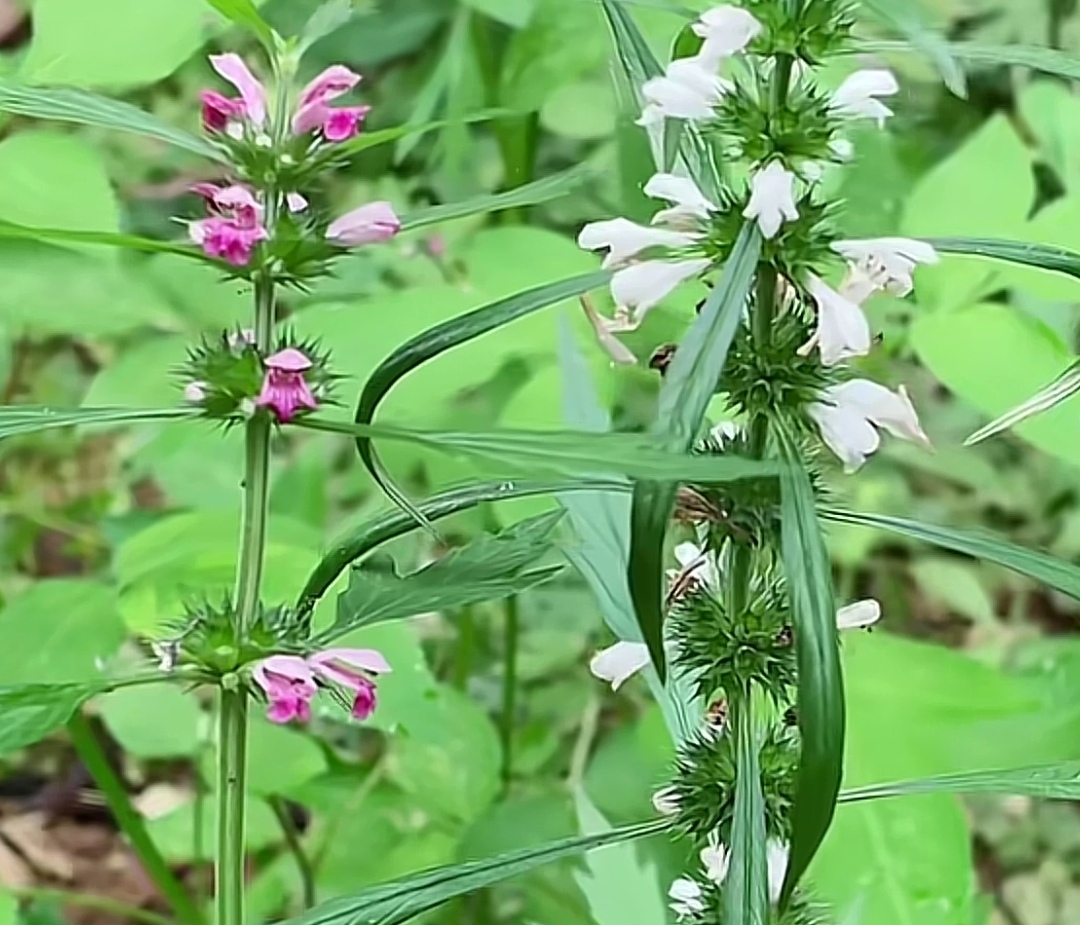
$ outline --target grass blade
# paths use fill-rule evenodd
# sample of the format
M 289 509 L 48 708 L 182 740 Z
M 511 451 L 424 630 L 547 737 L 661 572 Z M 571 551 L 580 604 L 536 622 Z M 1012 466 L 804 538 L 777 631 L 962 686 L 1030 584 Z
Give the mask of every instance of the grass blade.
M 903 796 L 938 793 L 1023 795 L 1035 798 L 1074 800 L 1080 799 L 1080 761 L 1068 761 L 1057 764 L 1013 769 L 953 773 L 906 781 L 865 786 L 844 791 L 839 800 L 844 803 Z
M 624 827 L 600 834 L 569 838 L 487 859 L 439 868 L 373 887 L 358 894 L 329 901 L 304 914 L 287 920 L 283 925 L 361 925 L 366 922 L 381 925 L 399 925 L 453 899 L 534 870 L 546 864 L 603 847 L 643 838 L 663 831 L 666 821 L 658 820 Z
M 1018 45 L 987 45 L 965 42 L 953 42 L 946 45 L 949 54 L 959 60 L 976 64 L 984 64 L 995 67 L 1006 66 L 1022 67 L 1071 80 L 1080 80 L 1080 56 L 1052 48 Z M 883 52 L 905 52 L 911 50 L 907 43 L 875 41 L 859 43 L 859 50 Z
M 197 415 L 199 410 L 188 408 L 151 409 L 100 408 L 58 409 L 36 406 L 0 406 L 0 439 L 12 436 L 77 425 L 133 423 L 151 421 L 188 419 Z
M 1076 361 L 1052 382 L 1038 392 L 1034 396 L 977 431 L 965 440 L 964 446 L 971 446 L 1013 427 L 1036 415 L 1049 410 L 1080 392 L 1080 361 Z
M 735 790 L 730 865 L 723 892 L 726 925 L 765 925 L 770 919 L 766 852 L 765 804 L 762 788 L 758 738 L 754 723 L 752 691 L 746 691 L 734 717 L 735 724 L 737 773 Z
M 144 253 L 168 253 L 216 265 L 216 260 L 207 256 L 198 248 L 132 235 L 117 233 L 31 227 L 0 220 L 0 238 L 7 238 L 45 242 L 62 242 L 92 244 L 126 249 Z
M 723 370 L 727 354 L 742 317 L 761 250 L 761 238 L 755 226 L 746 223 L 742 229 L 719 282 L 706 301 L 698 317 L 677 350 L 660 389 L 657 416 L 651 432 L 663 446 L 683 453 L 692 447 Z M 645 482 L 635 487 L 631 516 L 631 541 L 628 571 L 631 592 L 644 641 L 648 644 L 662 679 L 665 671 L 662 641 L 663 558 L 664 540 L 678 485 L 672 483 L 658 484 Z
M 1080 279 L 1080 253 L 1056 246 L 1004 240 L 973 238 L 950 237 L 925 239 L 937 250 L 944 253 L 992 258 L 1060 273 Z
M 845 722 L 845 705 L 830 562 L 818 518 L 812 486 L 793 441 L 784 430 L 776 430 L 784 465 L 780 472 L 782 556 L 794 623 L 798 673 L 797 712 L 802 743 L 793 809 L 791 853 L 781 897 L 781 907 L 785 906 L 822 842 L 833 818 L 842 775 Z
M 202 139 L 184 132 L 146 112 L 131 105 L 86 91 L 72 88 L 52 88 L 24 86 L 8 81 L 0 81 L 0 111 L 26 117 L 106 128 L 150 137 L 220 163 L 228 163 L 227 156 L 215 146 Z
M 918 0 L 863 0 L 863 6 L 869 10 L 882 22 L 904 36 L 911 47 L 923 54 L 932 61 L 947 87 L 957 96 L 963 98 L 967 97 L 966 77 L 953 52 L 952 48 L 939 33 L 927 23 L 926 14 Z
M 1080 568 L 1062 559 L 1000 540 L 992 535 L 975 532 L 965 532 L 890 516 L 826 509 L 821 513 L 824 519 L 834 522 L 875 528 L 1003 566 L 1033 579 L 1064 594 L 1080 600 Z

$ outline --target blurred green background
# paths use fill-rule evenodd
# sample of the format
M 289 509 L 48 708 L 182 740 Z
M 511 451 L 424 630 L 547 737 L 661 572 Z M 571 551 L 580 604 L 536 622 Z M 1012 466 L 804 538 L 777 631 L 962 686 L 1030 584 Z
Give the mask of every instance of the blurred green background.
M 613 695 L 587 673 L 588 656 L 610 640 L 587 588 L 571 574 L 514 601 L 521 627 L 511 749 L 499 739 L 507 603 L 362 630 L 355 641 L 381 648 L 394 666 L 371 729 L 357 730 L 323 716 L 312 733 L 253 724 L 251 919 L 297 909 L 297 877 L 266 799 L 283 797 L 308 810 L 305 842 L 317 860 L 320 899 L 396 875 L 645 817 L 672 750 L 666 729 L 640 681 Z M 341 61 L 363 73 L 370 129 L 447 119 L 447 126 L 370 150 L 327 191 L 333 213 L 378 197 L 402 211 L 523 184 L 574 167 L 584 172 L 572 193 L 543 206 L 431 227 L 357 254 L 311 293 L 287 295 L 288 323 L 331 346 L 345 382 L 343 416 L 369 371 L 399 343 L 437 322 L 526 288 L 596 268 L 573 240 L 583 221 L 642 212 L 643 142 L 620 90 L 610 33 L 594 0 L 372 0 L 310 52 L 304 74 Z M 221 593 L 232 584 L 241 448 L 238 434 L 187 422 L 157 429 L 56 431 L 0 444 L 0 683 L 76 680 L 146 658 L 134 640 L 157 635 L 192 593 Z M 841 600 L 874 595 L 884 607 L 882 630 L 844 641 L 849 708 L 847 786 L 952 770 L 1023 765 L 1080 757 L 1080 606 L 997 569 L 847 527 L 830 531 Z M 884 383 L 908 383 L 936 453 L 890 441 L 863 471 L 834 485 L 846 506 L 963 527 L 984 527 L 1075 561 L 1080 555 L 1080 398 L 976 449 L 961 446 L 974 429 L 1028 397 L 1076 361 L 1079 292 L 1074 280 L 1007 265 L 954 257 L 921 272 L 912 299 L 877 298 L 868 308 L 883 345 L 861 366 Z M 1069 83 L 1003 67 L 972 68 L 968 100 L 953 97 L 918 55 L 886 56 L 903 84 L 888 131 L 858 130 L 841 223 L 848 236 L 974 235 L 1080 247 L 1080 100 Z M 5 403 L 163 406 L 180 401 L 174 371 L 192 340 L 248 318 L 251 293 L 179 258 L 0 240 L 0 389 Z M 1080 816 L 1073 805 L 928 796 L 842 807 L 812 878 L 841 921 L 872 925 L 1072 925 L 1080 920 Z M 204 55 L 219 49 L 256 50 L 199 0 L 1 0 L 0 79 L 83 86 L 123 97 L 186 129 L 198 131 L 197 90 L 215 84 Z M 35 226 L 179 237 L 198 206 L 185 189 L 214 168 L 147 140 L 4 117 L 0 125 L 0 219 Z M 487 335 L 410 374 L 385 401 L 380 419 L 434 427 L 561 427 L 562 385 L 555 352 L 560 318 L 570 321 L 618 427 L 644 427 L 659 380 L 648 368 L 610 368 L 573 302 Z M 169 687 L 117 693 L 93 707 L 165 855 L 196 882 L 212 823 L 201 810 L 209 745 L 206 704 Z M 687 860 L 663 839 L 549 868 L 443 909 L 432 918 L 449 925 L 662 923 L 667 885 Z M 333 535 L 386 506 L 343 439 L 306 435 L 281 442 L 275 465 L 266 599 L 291 600 Z M 993 44 L 1027 43 L 1080 51 L 1076 0 L 933 0 L 926 13 L 950 37 Z M 72 755 L 62 737 L 3 762 L 0 829 L 37 808 L 41 789 L 71 775 Z M 53 850 L 73 860 L 71 876 L 0 869 L 0 916 L 15 919 L 14 898 L 43 883 L 154 907 L 154 894 L 118 887 L 81 862 L 68 830 L 53 824 Z M 394 473 L 418 495 L 477 475 L 476 467 L 389 444 L 382 452 Z M 626 5 L 662 62 L 698 0 L 644 0 Z M 701 293 L 687 287 L 626 341 L 641 359 L 682 333 Z M 552 505 L 514 501 L 448 523 L 458 540 Z M 265 0 L 264 14 L 284 35 L 298 31 L 317 4 L 310 0 Z M 38 902 L 32 914 L 111 924 L 125 916 Z M 394 546 L 399 563 L 412 568 L 434 551 L 419 538 Z M 492 122 L 461 121 L 490 106 L 513 113 Z M 74 810 L 47 801 L 54 823 Z M 866 38 L 893 38 L 866 24 Z

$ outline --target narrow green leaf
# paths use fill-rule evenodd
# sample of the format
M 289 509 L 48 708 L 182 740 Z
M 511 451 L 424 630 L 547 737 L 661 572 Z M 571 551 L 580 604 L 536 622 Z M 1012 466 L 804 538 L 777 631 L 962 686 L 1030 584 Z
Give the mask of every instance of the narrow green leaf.
M 827 509 L 821 512 L 824 519 L 835 522 L 875 528 L 1003 566 L 1033 579 L 1080 601 L 1080 568 L 1062 559 L 1003 541 L 989 534 L 959 531 L 895 517 Z
M 664 378 L 652 432 L 661 445 L 683 453 L 692 447 L 714 394 L 752 286 L 761 247 L 761 236 L 753 224 L 744 224 L 720 280 L 678 349 Z M 631 516 L 631 543 L 627 574 L 638 621 L 658 671 L 664 678 L 663 624 L 663 561 L 664 539 L 678 488 L 674 483 L 659 484 L 644 482 L 635 487 Z
M 65 724 L 82 704 L 101 689 L 101 685 L 83 684 L 35 684 L 0 688 L 0 714 L 5 718 L 0 727 L 0 755 L 4 755 L 37 742 Z
M 961 255 L 984 257 L 1001 260 L 1065 274 L 1080 279 L 1080 253 L 1056 246 L 1004 240 L 972 238 L 931 238 L 926 240 L 940 252 Z
M 150 137 L 220 163 L 229 163 L 224 152 L 208 142 L 182 131 L 146 112 L 131 105 L 79 89 L 22 86 L 9 81 L 0 81 L 0 111 L 26 117 L 106 128 Z
M 379 404 L 395 383 L 415 368 L 449 350 L 532 313 L 604 284 L 610 275 L 606 272 L 596 272 L 535 288 L 484 306 L 435 326 L 408 341 L 397 349 L 376 368 L 364 384 L 354 415 L 356 424 L 370 424 Z M 387 494 L 429 530 L 431 525 L 384 470 L 369 438 L 361 437 L 356 440 L 357 451 L 364 465 Z
M 348 566 L 380 545 L 411 532 L 419 526 L 415 518 L 407 512 L 397 509 L 364 523 L 335 542 L 313 571 L 298 598 L 297 610 L 309 611 Z M 417 507 L 430 523 L 490 502 L 563 492 L 587 491 L 609 487 L 629 491 L 629 484 L 597 479 L 576 481 L 503 481 L 474 484 L 448 489 L 417 503 Z
M 954 56 L 953 49 L 938 32 L 928 25 L 926 15 L 919 0 L 863 0 L 863 6 L 868 9 L 881 21 L 903 35 L 912 48 L 922 53 L 933 62 L 947 87 L 957 96 L 967 98 L 966 76 Z
M 132 423 L 159 420 L 181 420 L 197 416 L 198 410 L 188 408 L 152 409 L 98 408 L 58 409 L 36 406 L 0 406 L 0 439 L 17 435 L 76 425 Z
M 1080 80 L 1080 56 L 1067 52 L 1045 47 L 1017 45 L 987 45 L 965 42 L 951 42 L 945 46 L 951 56 L 961 61 L 998 67 L 1003 66 L 1023 67 L 1072 80 Z M 878 52 L 904 52 L 912 50 L 905 42 L 872 41 L 859 43 L 859 50 Z
M 213 264 L 217 262 L 208 257 L 198 248 L 120 233 L 85 231 L 31 227 L 0 220 L 0 238 L 5 238 L 46 242 L 64 242 L 94 244 L 131 250 L 146 253 L 168 253 Z
M 794 623 L 798 673 L 797 711 L 802 744 L 792 814 L 792 837 L 789 862 L 781 897 L 781 907 L 785 906 L 821 844 L 833 818 L 842 775 L 845 723 L 845 705 L 830 562 L 816 510 L 813 489 L 796 446 L 785 430 L 776 431 L 784 465 L 780 472 L 782 556 Z
M 351 0 L 326 0 L 314 12 L 304 27 L 299 39 L 299 47 L 301 54 L 320 40 L 341 28 L 352 18 L 353 8 Z
M 617 433 L 605 434 L 559 431 L 537 431 L 506 429 L 488 432 L 427 430 L 379 425 L 364 425 L 306 417 L 294 421 L 294 427 L 348 435 L 396 440 L 483 462 L 486 469 L 509 478 L 614 474 L 658 481 L 720 483 L 743 478 L 774 476 L 780 468 L 773 462 L 747 459 L 735 456 L 711 457 L 685 455 L 665 450 L 646 435 Z
M 1063 373 L 1029 399 L 978 430 L 965 440 L 965 446 L 971 446 L 1013 427 L 1036 415 L 1049 410 L 1080 392 L 1080 361 L 1076 361 Z
M 404 618 L 427 612 L 444 612 L 522 592 L 552 577 L 563 569 L 562 563 L 544 566 L 538 564 L 555 550 L 552 533 L 564 514 L 557 510 L 517 523 L 496 534 L 482 534 L 411 574 L 399 576 L 388 570 L 354 567 L 348 588 L 339 596 L 337 620 L 313 641 L 316 645 L 324 645 L 360 626 Z
M 479 196 L 463 201 L 435 206 L 406 215 L 402 220 L 402 230 L 407 231 L 478 214 L 486 214 L 540 204 L 563 196 L 581 185 L 593 176 L 593 171 L 587 166 L 578 166 L 504 192 Z
M 866 786 L 843 791 L 839 801 L 844 803 L 911 795 L 939 793 L 1020 795 L 1043 799 L 1080 800 L 1080 761 L 1069 761 L 1058 764 L 1001 770 L 963 772 L 940 775 L 920 779 Z
M 336 163 L 349 158 L 364 151 L 408 137 L 422 135 L 440 128 L 490 121 L 510 114 L 510 110 L 498 109 L 488 109 L 471 114 L 454 118 L 422 122 L 406 122 L 396 126 L 360 134 L 350 140 L 328 148 L 321 159 L 327 163 Z
M 569 838 L 491 858 L 436 869 L 373 887 L 358 894 L 329 901 L 299 916 L 287 920 L 283 925 L 400 925 L 453 899 L 532 871 L 546 864 L 606 846 L 643 838 L 663 831 L 666 823 L 663 819 L 620 828 L 606 833 Z
M 205 0 L 208 4 L 232 22 L 244 28 L 257 38 L 268 50 L 273 51 L 276 46 L 276 37 L 273 31 L 261 16 L 252 0 Z
M 760 745 L 756 731 L 752 706 L 752 694 L 744 693 L 742 702 L 737 705 L 734 718 L 736 741 L 736 781 L 732 827 L 730 865 L 723 892 L 726 925 L 765 925 L 770 918 L 766 850 L 765 804 L 762 788 L 759 754 Z

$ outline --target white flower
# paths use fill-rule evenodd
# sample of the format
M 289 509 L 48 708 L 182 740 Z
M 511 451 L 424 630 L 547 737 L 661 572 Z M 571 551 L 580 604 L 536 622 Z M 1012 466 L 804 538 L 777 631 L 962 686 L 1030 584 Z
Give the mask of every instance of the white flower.
M 710 430 L 709 435 L 711 439 L 722 446 L 727 443 L 737 439 L 743 434 L 743 427 L 738 423 L 731 421 L 720 421 Z
M 700 914 L 704 911 L 705 905 L 701 887 L 694 880 L 687 878 L 679 878 L 674 881 L 669 891 L 670 907 L 680 921 Z
M 854 155 L 854 145 L 847 139 L 840 138 L 829 141 L 829 148 L 837 159 L 843 162 L 847 162 L 853 159 Z
M 880 445 L 879 427 L 898 437 L 920 443 L 929 448 L 929 441 L 921 428 L 914 408 L 906 391 L 902 386 L 895 393 L 870 380 L 856 379 L 825 388 L 820 396 L 820 400 L 809 406 L 808 413 L 817 425 L 824 441 L 843 463 L 846 472 L 856 471 Z
M 794 187 L 795 175 L 789 171 L 778 161 L 773 160 L 763 169 L 754 173 L 751 179 L 751 195 L 747 206 L 743 213 L 744 217 L 757 220 L 762 234 L 769 239 L 775 237 L 784 221 L 795 221 L 799 216 L 794 197 Z
M 682 542 L 672 551 L 681 568 L 668 570 L 668 576 L 673 582 L 684 581 L 693 581 L 714 589 L 720 587 L 720 573 L 714 552 L 702 548 L 691 542 Z
M 666 816 L 673 816 L 679 813 L 680 807 L 680 803 L 677 793 L 674 788 L 669 786 L 655 792 L 652 798 L 652 804 L 655 810 L 660 814 Z
M 831 98 L 830 107 L 836 115 L 848 117 L 865 117 L 873 119 L 882 127 L 886 119 L 893 114 L 892 110 L 877 98 L 895 95 L 899 90 L 899 85 L 891 71 L 884 69 L 867 69 L 857 71 L 847 77 Z
M 710 266 L 710 260 L 706 258 L 690 258 L 679 260 L 647 260 L 617 271 L 611 281 L 611 292 L 616 304 L 631 309 L 631 319 L 635 325 L 640 324 L 647 312 L 666 297 L 682 282 L 703 272 Z
M 646 195 L 652 198 L 662 199 L 670 203 L 672 207 L 658 211 L 652 220 L 653 224 L 663 223 L 678 228 L 687 226 L 694 227 L 698 221 L 707 221 L 712 213 L 719 211 L 718 207 L 704 196 L 693 180 L 667 173 L 657 173 L 650 178 L 643 190 Z
M 607 269 L 625 264 L 629 259 L 652 247 L 682 248 L 692 245 L 700 239 L 700 235 L 640 225 L 625 218 L 619 218 L 589 223 L 582 228 L 577 240 L 579 246 L 588 250 L 608 249 L 608 253 L 604 259 L 602 266 Z
M 831 248 L 873 280 L 878 286 L 900 296 L 906 295 L 913 289 L 913 271 L 920 264 L 936 264 L 940 258 L 934 248 L 924 241 L 898 237 L 872 239 L 836 241 Z
M 187 383 L 183 391 L 184 400 L 191 403 L 198 403 L 203 401 L 206 396 L 207 382 L 200 380 L 194 380 Z
M 810 274 L 806 280 L 807 290 L 817 305 L 817 326 L 812 342 L 820 348 L 822 364 L 832 366 L 848 358 L 867 355 L 870 351 L 872 340 L 870 326 L 858 302 L 848 297 L 846 293 L 835 291 L 816 275 Z
M 632 365 L 637 361 L 636 356 L 613 335 L 634 330 L 636 326 L 631 321 L 625 309 L 617 309 L 614 318 L 608 318 L 599 314 L 586 297 L 582 297 L 581 304 L 599 343 L 615 364 Z
M 712 118 L 716 107 L 725 93 L 731 89 L 730 85 L 711 72 L 705 62 L 696 58 L 674 59 L 668 66 L 663 76 L 649 79 L 642 87 L 642 95 L 645 100 L 644 110 L 637 124 L 647 127 L 661 122 L 665 119 L 704 120 Z
M 643 643 L 620 641 L 596 654 L 589 663 L 590 672 L 596 677 L 610 683 L 613 691 L 617 691 L 620 686 L 635 673 L 648 665 L 651 661 L 647 645 Z
M 704 12 L 696 23 L 692 24 L 692 31 L 704 41 L 698 56 L 715 68 L 724 59 L 743 51 L 762 31 L 762 25 L 751 13 L 739 7 L 728 5 L 722 5 Z
M 714 883 L 718 885 L 722 884 L 728 873 L 730 859 L 728 851 L 724 845 L 720 843 L 718 831 L 709 832 L 707 847 L 700 850 L 700 859 L 705 871 L 706 877 Z
M 843 630 L 848 629 L 867 628 L 878 622 L 881 616 L 881 608 L 879 602 L 873 599 L 864 599 L 840 608 L 836 614 L 836 624 L 838 629 Z
M 769 901 L 775 904 L 779 900 L 789 860 L 789 849 L 788 845 L 776 839 L 769 839 L 766 844 L 766 860 L 768 876 Z

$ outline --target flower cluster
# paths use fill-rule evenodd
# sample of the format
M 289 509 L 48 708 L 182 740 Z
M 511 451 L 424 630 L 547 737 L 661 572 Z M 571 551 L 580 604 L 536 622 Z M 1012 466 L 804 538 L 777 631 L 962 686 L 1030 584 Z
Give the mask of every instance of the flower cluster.
M 331 648 L 305 657 L 284 654 L 274 655 L 255 663 L 250 676 L 268 700 L 267 717 L 274 723 L 307 722 L 311 717 L 311 703 L 320 688 L 347 692 L 351 697 L 350 715 L 357 720 L 365 720 L 375 711 L 377 700 L 374 676 L 392 671 L 386 660 L 378 651 L 369 649 Z

